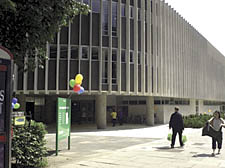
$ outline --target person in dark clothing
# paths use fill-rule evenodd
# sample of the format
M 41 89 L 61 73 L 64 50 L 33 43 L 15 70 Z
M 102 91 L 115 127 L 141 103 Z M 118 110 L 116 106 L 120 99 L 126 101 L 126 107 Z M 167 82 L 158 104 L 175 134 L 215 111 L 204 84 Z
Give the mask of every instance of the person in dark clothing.
M 123 125 L 123 112 L 120 108 L 118 112 L 118 117 L 120 125 Z
M 169 129 L 173 128 L 172 129 L 172 137 L 171 148 L 174 148 L 176 137 L 177 133 L 179 134 L 179 138 L 180 146 L 183 147 L 184 145 L 182 141 L 182 133 L 184 129 L 184 125 L 182 116 L 179 112 L 179 107 L 175 107 L 175 112 L 171 115 L 169 123 Z

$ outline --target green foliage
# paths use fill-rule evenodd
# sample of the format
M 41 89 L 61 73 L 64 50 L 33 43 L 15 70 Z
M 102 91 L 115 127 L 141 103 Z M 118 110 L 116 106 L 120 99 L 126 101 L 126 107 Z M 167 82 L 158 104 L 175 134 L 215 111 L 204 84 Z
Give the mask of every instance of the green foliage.
M 199 115 L 191 115 L 183 117 L 184 119 L 184 127 L 187 128 L 200 128 L 204 127 L 206 123 L 212 116 L 213 115 L 201 114 Z
M 12 149 L 12 157 L 16 159 L 16 164 L 23 167 L 43 167 L 47 165 L 47 160 L 46 158 L 47 150 L 45 146 L 46 144 L 46 140 L 44 139 L 45 135 L 47 132 L 43 123 L 39 123 L 34 121 L 31 121 L 30 126 L 27 122 L 24 126 L 14 126 L 13 130 Z
M 26 0 L 0 0 L 0 44 L 10 50 L 14 56 L 15 63 L 17 64 L 20 70 L 24 69 L 33 70 L 37 66 L 43 67 L 42 65 L 44 60 L 46 59 L 46 41 L 51 42 L 53 39 L 56 32 L 60 30 L 60 27 L 65 25 L 77 15 L 80 14 L 88 14 L 89 10 L 89 6 L 85 4 L 79 2 L 75 0 Z M 23 64 L 25 59 L 25 65 Z

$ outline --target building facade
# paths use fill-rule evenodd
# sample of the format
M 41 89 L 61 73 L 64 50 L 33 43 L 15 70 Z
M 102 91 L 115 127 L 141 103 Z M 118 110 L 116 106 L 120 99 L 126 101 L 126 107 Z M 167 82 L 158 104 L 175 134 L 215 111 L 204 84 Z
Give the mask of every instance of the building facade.
M 82 110 L 87 112 L 87 121 L 95 122 L 98 128 L 105 128 L 110 118 L 109 112 L 113 106 L 122 111 L 127 122 L 147 123 L 149 125 L 156 123 L 167 123 L 175 105 L 179 105 L 181 112 L 185 115 L 205 112 L 210 113 L 216 109 L 222 109 L 225 101 L 225 57 L 211 44 L 190 24 L 168 4 L 160 0 L 83 0 L 83 2 L 89 4 L 92 10 L 87 16 L 81 15 L 75 17 L 68 27 L 62 27 L 61 31 L 57 33 L 53 42 L 46 45 L 48 59 L 45 63 L 43 70 L 37 67 L 34 72 L 17 73 L 17 67 L 15 66 L 15 89 L 23 109 L 27 111 L 32 111 L 34 119 L 48 123 L 55 122 L 56 102 L 56 97 L 68 97 L 72 99 L 72 122 L 79 122 Z M 75 94 L 69 84 L 69 80 L 79 73 L 84 77 L 82 85 L 86 91 L 81 95 Z

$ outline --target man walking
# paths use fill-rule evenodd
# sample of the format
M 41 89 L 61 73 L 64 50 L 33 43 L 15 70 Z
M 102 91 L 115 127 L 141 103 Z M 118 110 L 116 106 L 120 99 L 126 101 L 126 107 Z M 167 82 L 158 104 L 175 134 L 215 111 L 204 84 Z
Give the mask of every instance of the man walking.
M 169 129 L 173 128 L 172 129 L 172 139 L 171 148 L 174 148 L 176 136 L 178 132 L 179 135 L 179 139 L 180 145 L 182 148 L 184 145 L 182 141 L 182 133 L 184 129 L 184 125 L 182 116 L 179 112 L 179 107 L 176 106 L 175 108 L 175 112 L 171 115 L 169 125 Z

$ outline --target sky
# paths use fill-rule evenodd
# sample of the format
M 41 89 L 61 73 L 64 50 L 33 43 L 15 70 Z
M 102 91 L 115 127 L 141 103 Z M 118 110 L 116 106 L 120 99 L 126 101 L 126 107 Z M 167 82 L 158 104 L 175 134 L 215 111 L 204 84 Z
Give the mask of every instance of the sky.
M 201 34 L 218 50 L 225 56 L 225 0 L 165 0 L 165 2 L 169 4 L 173 8 Z

